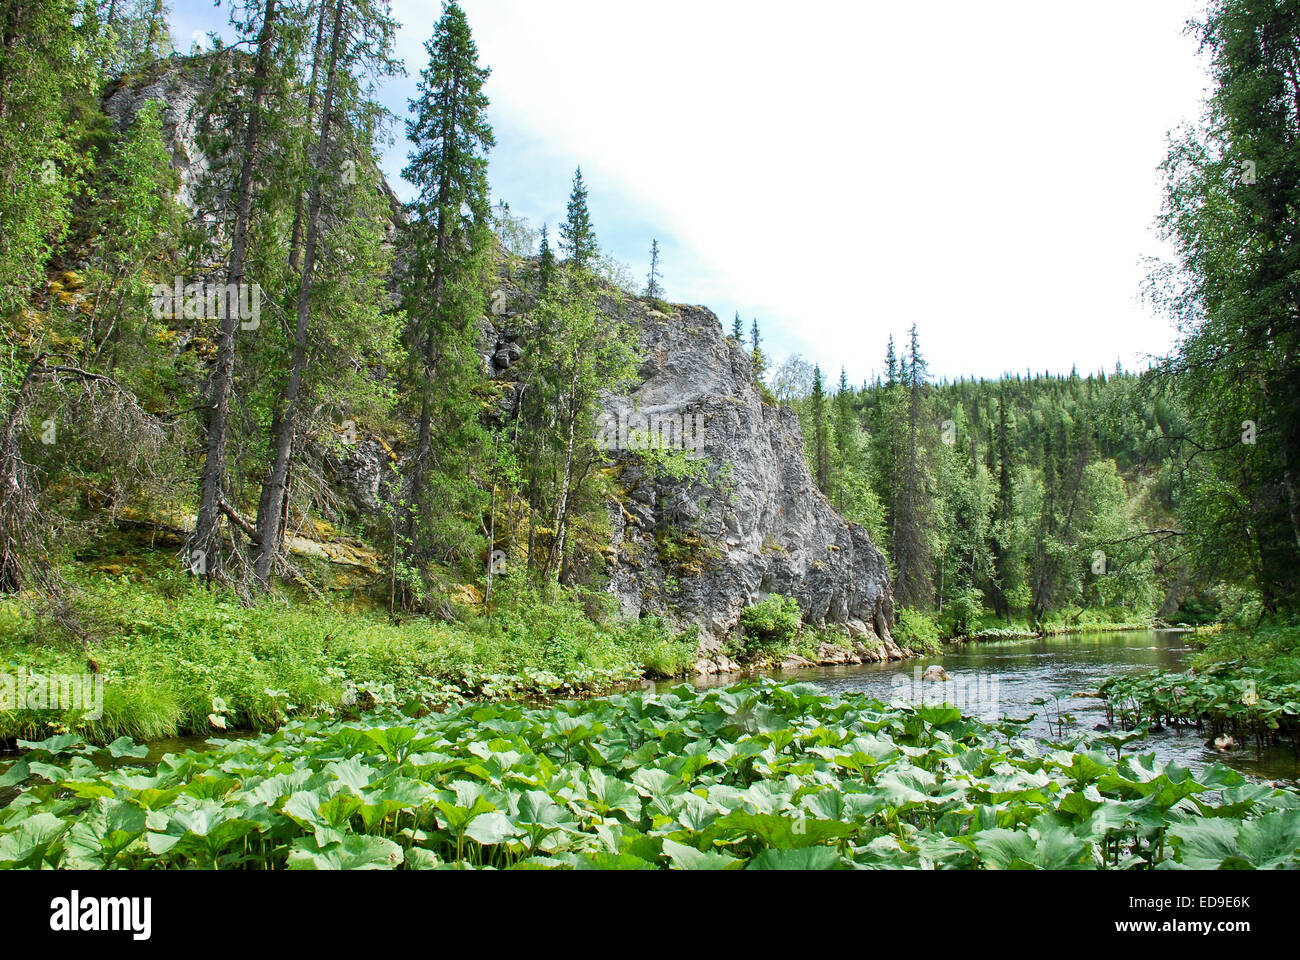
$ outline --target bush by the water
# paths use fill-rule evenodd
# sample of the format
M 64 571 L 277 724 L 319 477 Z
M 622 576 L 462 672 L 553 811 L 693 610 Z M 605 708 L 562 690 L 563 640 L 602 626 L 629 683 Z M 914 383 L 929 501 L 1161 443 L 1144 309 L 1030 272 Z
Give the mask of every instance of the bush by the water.
M 897 617 L 897 622 L 893 631 L 896 641 L 918 652 L 934 653 L 940 649 L 940 630 L 934 619 L 930 616 L 916 609 L 905 607 L 899 607 Z
M 802 623 L 802 614 L 797 601 L 774 593 L 741 612 L 739 623 L 742 633 L 743 652 L 752 655 L 788 648 L 797 639 Z

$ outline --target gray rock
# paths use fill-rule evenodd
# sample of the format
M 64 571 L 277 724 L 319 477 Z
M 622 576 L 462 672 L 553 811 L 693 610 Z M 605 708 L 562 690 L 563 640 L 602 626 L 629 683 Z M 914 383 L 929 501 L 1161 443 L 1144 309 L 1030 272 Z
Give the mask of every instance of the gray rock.
M 818 489 L 805 463 L 799 419 L 793 410 L 764 402 L 754 382 L 749 352 L 727 338 L 717 317 L 704 307 L 677 305 L 666 313 L 638 298 L 602 299 L 602 310 L 626 310 L 639 326 L 643 359 L 631 390 L 603 399 L 603 422 L 616 438 L 655 425 L 669 443 L 706 462 L 707 479 L 678 481 L 649 474 L 639 452 L 611 449 L 609 456 L 619 475 L 622 492 L 609 506 L 613 550 L 607 554 L 608 587 L 626 616 L 655 614 L 700 627 L 701 675 L 728 670 L 721 648 L 744 608 L 776 592 L 796 599 L 808 624 L 841 625 L 860 652 L 845 646 L 818 659 L 839 663 L 902 658 L 909 655 L 892 640 L 893 602 L 886 562 L 861 526 L 846 523 Z M 488 375 L 505 378 L 527 343 L 517 317 L 501 318 L 502 329 L 485 330 L 480 342 Z M 528 294 L 503 277 L 499 279 L 511 303 L 526 302 Z

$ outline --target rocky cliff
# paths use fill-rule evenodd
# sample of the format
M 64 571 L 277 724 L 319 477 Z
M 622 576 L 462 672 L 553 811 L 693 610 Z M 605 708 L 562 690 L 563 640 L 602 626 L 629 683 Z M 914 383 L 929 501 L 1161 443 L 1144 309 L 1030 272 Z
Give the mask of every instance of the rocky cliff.
M 635 449 L 610 449 L 623 491 L 609 506 L 613 539 L 605 558 L 609 585 L 626 614 L 658 613 L 700 626 L 702 673 L 734 668 L 721 647 L 745 607 L 774 593 L 796 598 L 809 624 L 842 627 L 845 644 L 821 650 L 821 660 L 839 662 L 901 658 L 907 654 L 892 639 L 893 604 L 887 564 L 862 527 L 844 522 L 816 485 L 804 460 L 799 419 L 791 409 L 764 402 L 754 382 L 751 358 L 743 347 L 726 337 L 718 318 L 706 308 L 638 299 L 605 297 L 601 308 L 628 312 L 640 331 L 642 361 L 632 390 L 604 398 L 604 429 L 617 439 L 653 430 L 666 444 L 705 461 L 708 479 L 672 480 L 649 470 Z M 484 360 L 490 377 L 506 378 L 526 347 L 526 318 L 506 312 L 485 327 Z M 526 303 L 527 294 L 507 283 L 507 302 Z

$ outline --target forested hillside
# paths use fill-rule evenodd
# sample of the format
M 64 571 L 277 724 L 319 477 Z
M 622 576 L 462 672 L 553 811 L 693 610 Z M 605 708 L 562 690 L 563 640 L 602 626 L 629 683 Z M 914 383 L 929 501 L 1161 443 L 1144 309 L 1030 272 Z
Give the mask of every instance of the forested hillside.
M 943 614 L 946 628 L 961 634 L 982 619 L 1039 623 L 1099 619 L 1141 623 L 1157 615 L 1168 621 L 1201 621 L 1200 592 L 1216 614 L 1240 579 L 1226 574 L 1213 591 L 1210 580 L 1196 575 L 1175 510 L 1189 483 L 1179 443 L 1186 430 L 1177 406 L 1151 374 L 1016 374 L 997 380 L 932 381 L 929 377 L 916 331 L 901 353 L 890 340 L 881 379 L 855 388 L 842 375 L 834 388 L 797 356 L 775 371 L 773 388 L 796 405 L 803 419 L 806 456 L 821 486 L 847 518 L 863 523 L 891 558 L 896 597 L 906 606 Z
M 462 9 L 449 3 L 432 32 L 408 114 L 395 118 L 374 99 L 375 85 L 407 69 L 392 53 L 396 25 L 384 5 L 358 0 L 265 0 L 229 8 L 235 43 L 185 55 L 173 51 L 162 5 L 45 0 L 7 5 L 0 75 L 0 130 L 5 150 L 0 279 L 5 345 L 0 383 L 0 580 L 14 614 L 86 648 L 136 630 L 158 590 L 251 613 L 259 604 L 323 604 L 404 625 L 441 650 L 444 631 L 500 638 L 501 620 L 553 604 L 614 647 L 629 628 L 650 637 L 634 656 L 593 655 L 586 640 L 543 636 L 548 667 L 682 672 L 698 639 L 703 671 L 761 655 L 893 657 L 892 630 L 916 647 L 984 631 L 1285 617 L 1296 591 L 1297 528 L 1290 434 L 1295 396 L 1290 307 L 1276 300 L 1291 252 L 1280 230 L 1292 168 L 1285 69 L 1257 59 L 1228 6 L 1201 28 L 1220 83 L 1205 125 L 1171 140 L 1164 230 L 1185 261 L 1153 272 L 1149 293 L 1181 320 L 1179 349 L 1140 372 L 1012 373 L 998 380 L 935 379 L 915 325 L 907 343 L 881 343 L 883 374 L 868 384 L 767 355 L 757 320 L 734 319 L 727 339 L 708 310 L 670 304 L 657 240 L 650 240 L 645 284 L 601 249 L 581 169 L 575 172 L 563 223 L 532 225 L 491 194 L 488 78 Z M 400 202 L 379 171 L 378 146 L 397 127 L 407 135 L 410 202 Z M 790 465 L 793 425 L 780 408 L 797 411 L 806 464 Z M 645 408 L 649 432 L 626 428 Z

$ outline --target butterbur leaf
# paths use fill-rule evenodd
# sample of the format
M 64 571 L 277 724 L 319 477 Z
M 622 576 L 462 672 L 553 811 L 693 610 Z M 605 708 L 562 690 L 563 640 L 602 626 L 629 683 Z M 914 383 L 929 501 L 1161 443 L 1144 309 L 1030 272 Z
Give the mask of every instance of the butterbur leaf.
M 1255 867 L 1261 869 L 1273 869 L 1294 863 L 1300 850 L 1300 811 L 1288 810 L 1274 812 L 1242 824 L 1238 837 L 1238 848 L 1241 855 Z
M 485 846 L 498 844 L 510 838 L 523 835 L 524 831 L 514 826 L 507 817 L 498 812 L 487 812 L 476 816 L 465 829 L 465 836 Z
M 1237 857 L 1237 836 L 1241 828 L 1240 823 L 1217 818 L 1187 821 L 1170 828 L 1169 834 L 1181 848 L 1180 862 L 1193 869 L 1218 869 L 1228 858 Z
M 757 870 L 823 870 L 836 869 L 842 866 L 841 858 L 836 849 L 820 846 L 797 849 L 768 849 L 761 852 L 749 862 L 746 869 Z
M 13 868 L 32 868 L 40 865 L 52 851 L 59 839 L 70 829 L 70 825 L 51 813 L 38 812 L 18 822 L 16 826 L 0 834 L 0 867 Z
M 393 869 L 401 865 L 404 859 L 402 848 L 387 838 L 364 835 L 348 835 L 341 840 L 327 845 L 323 848 L 318 847 L 314 840 L 300 840 L 289 854 L 288 865 L 289 869 L 340 870 L 370 870 Z
M 138 758 L 146 758 L 149 752 L 148 746 L 143 744 L 137 744 L 129 737 L 123 736 L 109 744 L 107 749 L 112 757 L 119 759 L 127 757 Z
M 729 869 L 740 866 L 741 862 L 739 859 L 717 851 L 702 851 L 666 838 L 663 842 L 663 851 L 675 868 L 690 870 L 718 870 Z

